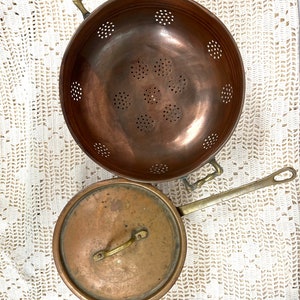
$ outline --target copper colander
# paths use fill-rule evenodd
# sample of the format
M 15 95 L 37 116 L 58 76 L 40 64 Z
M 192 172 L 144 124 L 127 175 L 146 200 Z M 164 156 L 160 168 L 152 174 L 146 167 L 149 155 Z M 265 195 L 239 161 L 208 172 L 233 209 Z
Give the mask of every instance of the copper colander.
M 187 175 L 213 158 L 230 137 L 237 123 L 242 109 L 245 86 L 244 71 L 240 54 L 233 37 L 217 17 L 195 2 L 186 0 L 113 0 L 105 3 L 90 14 L 83 10 L 85 16 L 89 15 L 80 26 L 70 42 L 63 58 L 60 76 L 60 96 L 65 119 L 74 138 L 84 151 L 101 166 L 114 173 L 135 180 L 153 182 L 173 179 Z

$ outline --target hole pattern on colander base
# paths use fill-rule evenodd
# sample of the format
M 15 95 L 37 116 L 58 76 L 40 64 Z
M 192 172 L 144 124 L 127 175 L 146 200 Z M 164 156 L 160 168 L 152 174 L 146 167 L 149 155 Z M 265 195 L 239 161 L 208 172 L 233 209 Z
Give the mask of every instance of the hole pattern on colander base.
M 181 75 L 179 75 L 177 80 L 175 79 L 171 79 L 168 84 L 168 88 L 171 89 L 169 90 L 175 94 L 178 94 L 183 92 L 187 86 L 187 80 L 185 76 Z
M 137 117 L 136 121 L 136 125 L 137 129 L 138 129 L 142 132 L 150 132 L 154 129 L 155 123 L 155 122 L 148 114 L 144 114 Z
M 102 24 L 99 28 L 97 32 L 98 37 L 102 39 L 103 39 L 107 38 L 111 36 L 115 29 L 115 25 L 111 22 L 107 21 L 107 22 Z
M 160 102 L 161 98 L 161 92 L 159 88 L 155 86 L 153 86 L 146 89 L 145 90 L 144 95 L 144 99 L 147 103 L 152 104 L 156 104 Z
M 130 71 L 133 77 L 139 80 L 143 79 L 147 76 L 149 72 L 149 68 L 148 65 L 143 62 L 139 60 L 137 61 L 131 65 L 130 69 L 131 69 Z
M 209 42 L 207 46 L 209 55 L 214 59 L 216 59 L 216 60 L 221 58 L 222 56 L 223 51 L 222 50 L 220 44 L 216 41 L 213 40 Z
M 170 104 L 166 106 L 163 111 L 163 118 L 171 123 L 173 123 L 179 121 L 182 117 L 183 114 L 181 108 L 174 104 Z
M 74 101 L 78 101 L 82 99 L 82 88 L 79 82 L 75 81 L 76 82 L 72 82 L 71 87 L 71 96 Z
M 128 109 L 132 102 L 132 100 L 129 94 L 123 91 L 122 93 L 121 91 L 116 94 L 115 95 L 113 100 L 113 104 L 116 109 L 123 110 Z
M 159 24 L 164 26 L 169 25 L 173 22 L 174 22 L 174 16 L 171 11 L 161 9 L 155 13 L 155 21 L 159 23 Z
M 159 58 L 161 59 L 157 59 L 153 67 L 156 75 L 162 77 L 168 76 L 172 71 L 172 67 L 173 67 L 171 60 L 170 60 L 166 58 Z
M 218 134 L 214 133 L 210 135 L 204 140 L 203 144 L 203 148 L 207 150 L 212 148 L 216 143 L 217 142 L 219 137 L 218 138 Z
M 167 164 L 159 163 L 155 163 L 157 164 L 152 165 L 149 170 L 150 172 L 150 173 L 158 175 L 164 174 L 168 172 L 169 168 Z
M 227 84 L 222 88 L 221 95 L 221 101 L 226 104 L 230 103 L 233 97 L 233 88 L 231 84 Z
M 106 158 L 110 157 L 111 153 L 107 146 L 105 144 L 98 142 L 94 144 L 94 148 L 97 152 L 100 155 L 105 158 Z

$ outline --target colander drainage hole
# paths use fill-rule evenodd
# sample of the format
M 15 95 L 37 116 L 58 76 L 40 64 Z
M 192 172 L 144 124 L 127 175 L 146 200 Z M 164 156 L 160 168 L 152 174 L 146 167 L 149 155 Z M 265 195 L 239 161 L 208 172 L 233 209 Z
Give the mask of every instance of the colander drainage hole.
M 120 91 L 114 95 L 113 104 L 116 109 L 123 110 L 128 109 L 132 102 L 131 98 L 129 94 L 123 91 Z
M 167 164 L 159 163 L 155 163 L 157 164 L 152 165 L 149 170 L 152 174 L 160 175 L 164 174 L 168 172 L 169 168 Z
M 94 148 L 99 155 L 105 158 L 106 158 L 110 157 L 111 153 L 108 147 L 104 144 L 100 142 L 96 142 L 98 143 L 94 143 Z
M 97 34 L 99 38 L 104 39 L 110 37 L 115 30 L 115 25 L 111 22 L 107 21 L 107 22 L 102 24 L 99 28 L 97 32 Z
M 154 68 L 154 72 L 157 76 L 164 77 L 169 75 L 172 71 L 172 61 L 167 58 L 161 58 L 157 60 L 156 61 L 153 67 Z
M 217 41 L 213 40 L 212 40 L 208 43 L 207 47 L 209 55 L 210 55 L 213 59 L 218 60 L 222 57 L 223 53 L 222 49 L 220 45 Z
M 231 84 L 227 84 L 222 88 L 221 95 L 221 101 L 226 104 L 230 103 L 233 97 L 233 88 Z
M 212 146 L 216 144 L 218 140 L 219 139 L 218 134 L 214 133 L 210 135 L 204 140 L 203 144 L 203 148 L 207 150 L 211 148 L 212 148 Z
M 155 125 L 155 121 L 147 114 L 144 114 L 137 117 L 136 121 L 136 125 L 137 129 L 138 129 L 142 132 L 149 132 L 153 130 Z
M 79 82 L 75 81 L 73 83 L 72 81 L 71 88 L 71 96 L 74 101 L 78 101 L 82 99 L 83 91 L 81 86 Z
M 171 123 L 173 123 L 179 121 L 182 117 L 183 113 L 181 109 L 181 108 L 174 104 L 170 104 L 166 106 L 163 111 L 163 118 Z
M 155 21 L 159 23 L 159 24 L 164 26 L 169 25 L 173 22 L 174 22 L 174 15 L 170 11 L 163 9 L 161 9 L 155 13 Z
M 133 77 L 134 78 L 139 80 L 143 79 L 147 76 L 149 72 L 149 68 L 147 64 L 140 60 L 137 60 L 137 61 L 132 64 L 131 64 L 130 68 L 130 72 Z
M 168 88 L 175 94 L 177 94 L 182 93 L 185 89 L 187 85 L 187 80 L 185 76 L 181 75 L 179 75 L 177 79 L 178 80 L 174 79 L 169 80 L 168 84 Z
M 161 99 L 161 92 L 159 88 L 155 86 L 151 87 L 150 87 L 146 89 L 145 88 L 144 95 L 144 100 L 149 104 L 158 104 Z

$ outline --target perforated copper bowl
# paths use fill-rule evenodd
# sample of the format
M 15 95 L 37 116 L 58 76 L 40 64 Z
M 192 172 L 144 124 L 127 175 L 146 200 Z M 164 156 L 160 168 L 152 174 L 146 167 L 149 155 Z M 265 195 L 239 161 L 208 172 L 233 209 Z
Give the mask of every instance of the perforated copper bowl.
M 67 47 L 62 63 L 60 77 L 60 96 L 65 119 L 74 138 L 84 151 L 101 166 L 118 175 L 139 181 L 153 182 L 173 179 L 184 176 L 203 165 L 216 155 L 229 138 L 237 123 L 242 109 L 245 85 L 244 72 L 241 56 L 233 37 L 218 18 L 196 2 L 187 0 L 113 0 L 105 3 L 88 16 L 78 29 Z

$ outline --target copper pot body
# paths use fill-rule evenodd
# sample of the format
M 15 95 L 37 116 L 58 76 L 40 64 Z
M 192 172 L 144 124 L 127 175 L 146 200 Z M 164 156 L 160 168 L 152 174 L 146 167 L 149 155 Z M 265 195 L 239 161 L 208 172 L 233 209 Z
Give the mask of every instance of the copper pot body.
M 119 300 L 123 299 L 132 300 L 160 299 L 173 285 L 177 279 L 183 267 L 187 249 L 186 234 L 181 217 L 211 205 L 215 205 L 241 195 L 266 187 L 289 182 L 297 176 L 296 170 L 290 167 L 285 167 L 264 178 L 216 195 L 211 196 L 180 207 L 175 207 L 169 199 L 160 191 L 151 185 L 122 179 L 113 179 L 95 183 L 86 188 L 73 197 L 61 213 L 56 224 L 53 239 L 53 247 L 54 259 L 58 272 L 71 291 L 81 299 L 100 300 Z
M 86 18 L 75 33 L 67 48 L 62 62 L 60 76 L 60 95 L 64 116 L 72 135 L 87 155 L 104 168 L 118 175 L 138 181 L 155 182 L 170 180 L 184 176 L 208 162 L 224 145 L 231 135 L 237 123 L 242 110 L 245 87 L 244 69 L 240 53 L 234 40 L 230 33 L 218 18 L 196 2 L 188 0 L 111 0 L 99 7 Z
M 186 254 L 186 236 L 184 226 L 179 213 L 170 200 L 162 193 L 151 185 L 128 181 L 124 179 L 112 179 L 93 184 L 74 196 L 64 209 L 60 215 L 55 228 L 53 240 L 53 248 L 54 258 L 58 272 L 71 291 L 81 299 L 117 300 L 126 299 L 131 300 L 160 299 L 173 285 L 177 279 L 182 269 Z M 147 231 L 147 235 L 144 239 L 127 244 L 132 232 L 137 232 L 141 229 Z M 99 252 L 114 252 L 102 259 L 94 259 Z

